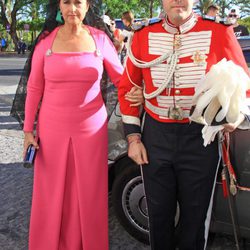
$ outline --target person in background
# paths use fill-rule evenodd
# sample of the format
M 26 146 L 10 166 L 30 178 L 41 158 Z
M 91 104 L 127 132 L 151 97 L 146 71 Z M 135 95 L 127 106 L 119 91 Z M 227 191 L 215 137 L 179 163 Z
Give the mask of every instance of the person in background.
M 110 33 L 110 35 L 112 38 L 113 43 L 118 53 L 121 51 L 122 45 L 119 41 L 119 38 L 120 30 L 116 29 L 115 26 L 115 21 L 111 19 L 108 15 L 107 16 L 106 14 L 102 16 L 102 18 L 107 28 Z
M 206 14 L 208 16 L 215 17 L 219 16 L 220 12 L 220 8 L 219 6 L 215 4 L 211 4 L 207 9 Z
M 7 42 L 5 38 L 3 36 L 1 39 L 1 43 L 0 47 L 2 52 L 4 52 L 6 50 L 7 46 Z
M 237 65 L 249 75 L 249 71 L 240 46 L 233 32 L 232 27 L 217 23 L 209 17 L 201 17 L 193 12 L 194 0 L 162 0 L 165 17 L 157 22 L 144 27 L 134 33 L 131 47 L 128 51 L 128 57 L 125 70 L 119 85 L 118 93 L 125 134 L 128 142 L 128 156 L 141 167 L 149 218 L 150 242 L 152 250 L 174 250 L 177 244 L 179 250 L 201 250 L 206 248 L 216 175 L 219 164 L 218 140 L 215 140 L 205 147 L 203 143 L 202 133 L 203 125 L 189 120 L 195 88 L 214 65 L 218 64 L 225 58 L 232 61 Z M 129 96 L 128 92 L 134 85 L 143 88 L 145 100 L 144 104 L 145 116 L 140 120 L 140 107 L 132 108 L 127 98 Z M 249 130 L 249 116 L 240 113 L 234 123 L 223 124 L 225 131 L 232 132 L 238 127 Z M 175 236 L 175 217 L 178 203 L 180 209 L 179 234 L 177 240 Z
M 115 19 L 111 19 L 110 25 L 111 27 L 111 31 L 113 32 L 114 36 L 114 38 L 118 40 L 122 32 L 120 29 L 116 28 L 116 24 Z
M 26 54 L 25 53 L 27 46 L 25 42 L 23 41 L 21 45 L 21 50 L 22 54 Z
M 20 39 L 17 44 L 17 50 L 18 54 L 22 54 L 20 53 L 24 54 L 26 46 L 26 44 L 22 41 L 24 40 Z
M 242 25 L 238 23 L 239 17 L 240 19 L 239 10 L 237 9 L 231 9 L 227 16 L 228 21 L 231 25 L 232 24 L 236 37 L 244 36 L 248 36 L 249 34 L 249 32 L 246 26 Z
M 123 42 L 120 43 L 119 39 L 122 33 L 122 31 L 120 29 L 116 28 L 116 23 L 114 19 L 111 19 L 110 24 L 110 30 L 112 31 L 114 40 L 115 42 L 114 44 L 118 52 L 119 53 L 120 53 L 123 47 Z
M 134 22 L 134 16 L 132 12 L 131 11 L 127 11 L 123 13 L 121 19 L 124 25 L 124 28 L 120 36 L 120 42 L 125 42 L 125 45 L 128 39 L 131 34 L 132 28 L 132 26 Z
M 46 23 L 47 29 L 39 37 L 31 61 L 31 69 L 28 80 L 25 106 L 24 135 L 24 155 L 29 145 L 33 145 L 37 150 L 34 166 L 34 181 L 29 234 L 29 250 L 53 250 L 57 249 L 72 250 L 94 249 L 108 250 L 108 149 L 107 114 L 100 88 L 100 83 L 104 68 L 113 82 L 117 87 L 123 70 L 112 42 L 104 32 L 84 23 L 86 14 L 91 18 L 93 0 L 57 0 L 52 1 Z M 36 135 L 34 129 L 35 118 L 39 107 Z
M 124 42 L 124 45 L 122 49 L 122 58 L 123 64 L 125 64 L 127 51 L 128 41 L 129 37 L 130 38 L 132 30 L 132 26 L 134 22 L 134 16 L 132 12 L 131 11 L 127 11 L 123 13 L 121 18 L 124 26 L 124 28 L 121 33 L 119 39 L 120 44 L 123 44 Z
M 110 27 L 111 20 L 109 16 L 105 14 L 102 16 L 101 17 L 103 21 L 107 26 L 109 31 L 111 32 Z

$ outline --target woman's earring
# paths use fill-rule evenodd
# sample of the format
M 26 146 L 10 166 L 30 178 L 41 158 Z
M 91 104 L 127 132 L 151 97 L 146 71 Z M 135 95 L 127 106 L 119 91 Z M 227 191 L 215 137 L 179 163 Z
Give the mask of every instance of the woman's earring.
M 62 17 L 61 11 L 59 10 L 57 11 L 56 20 L 57 22 L 62 24 L 63 22 L 64 24 L 64 21 Z

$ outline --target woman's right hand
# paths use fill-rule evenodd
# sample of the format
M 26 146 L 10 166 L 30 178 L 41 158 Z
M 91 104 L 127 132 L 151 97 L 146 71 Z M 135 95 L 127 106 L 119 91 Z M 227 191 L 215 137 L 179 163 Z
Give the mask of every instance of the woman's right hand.
M 144 102 L 143 90 L 135 86 L 133 86 L 129 92 L 125 95 L 125 98 L 126 100 L 131 102 L 130 107 L 136 107 L 142 105 Z
M 24 132 L 24 138 L 23 153 L 23 158 L 24 158 L 28 147 L 32 144 L 36 149 L 39 149 L 39 146 L 33 134 L 33 132 Z

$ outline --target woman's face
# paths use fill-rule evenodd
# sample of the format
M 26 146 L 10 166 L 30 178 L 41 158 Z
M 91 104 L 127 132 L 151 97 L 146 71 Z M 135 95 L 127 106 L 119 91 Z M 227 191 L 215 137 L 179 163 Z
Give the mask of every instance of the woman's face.
M 84 19 L 89 8 L 89 5 L 88 0 L 60 0 L 59 5 L 63 18 L 66 24 L 67 23 L 72 25 L 81 24 Z
M 110 27 L 111 31 L 115 31 L 116 27 L 116 24 L 114 20 L 111 20 L 110 25 Z

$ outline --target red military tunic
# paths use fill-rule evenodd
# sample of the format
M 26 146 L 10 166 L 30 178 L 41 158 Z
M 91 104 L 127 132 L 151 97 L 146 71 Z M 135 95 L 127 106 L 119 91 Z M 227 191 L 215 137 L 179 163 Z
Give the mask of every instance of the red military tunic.
M 243 54 L 231 27 L 216 23 L 212 21 L 203 19 L 194 13 L 184 24 L 177 28 L 167 21 L 163 20 L 159 22 L 148 26 L 134 33 L 132 44 L 132 52 L 135 58 L 145 62 L 149 62 L 167 53 L 171 56 L 174 52 L 178 58 L 172 76 L 168 86 L 160 93 L 154 97 L 146 98 L 144 108 L 149 115 L 160 122 L 171 123 L 187 123 L 190 109 L 192 105 L 192 99 L 195 87 L 213 65 L 225 58 L 241 66 L 249 73 Z M 130 107 L 130 103 L 125 100 L 125 95 L 135 84 L 143 87 L 146 95 L 150 95 L 164 84 L 166 83 L 166 76 L 171 67 L 169 57 L 166 62 L 162 62 L 157 65 L 143 69 L 136 66 L 128 59 L 125 70 L 119 85 L 119 96 L 120 106 L 126 134 L 136 133 L 140 133 L 140 125 L 139 108 L 135 107 Z M 170 110 L 173 108 L 181 108 L 183 119 L 172 119 L 174 116 L 169 116 Z

